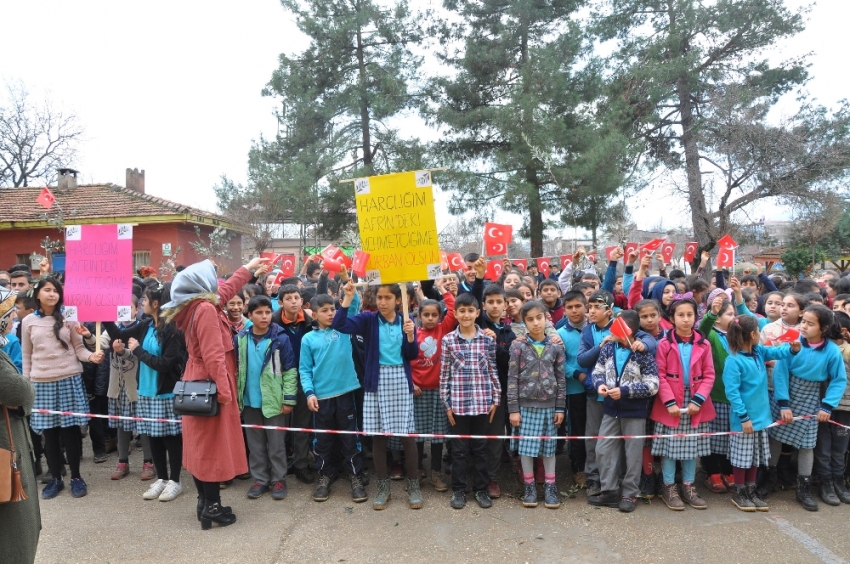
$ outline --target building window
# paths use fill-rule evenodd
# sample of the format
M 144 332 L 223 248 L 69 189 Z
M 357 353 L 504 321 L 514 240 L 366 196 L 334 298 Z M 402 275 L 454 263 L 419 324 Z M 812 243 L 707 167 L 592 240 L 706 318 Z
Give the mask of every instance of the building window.
M 24 265 L 30 266 L 30 254 L 16 254 L 16 263 L 19 264 L 26 264 Z
M 134 273 L 144 266 L 150 266 L 151 255 L 150 251 L 134 251 L 133 254 Z

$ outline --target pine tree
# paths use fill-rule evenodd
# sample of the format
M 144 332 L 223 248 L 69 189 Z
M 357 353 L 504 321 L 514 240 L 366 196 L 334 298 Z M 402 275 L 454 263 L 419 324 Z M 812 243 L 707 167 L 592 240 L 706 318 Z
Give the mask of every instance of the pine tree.
M 451 170 L 440 178 L 444 187 L 454 192 L 449 208 L 454 214 L 472 210 L 486 217 L 495 207 L 523 215 L 525 223 L 520 233 L 530 237 L 532 256 L 542 256 L 546 214 L 560 218 L 562 210 L 593 186 L 599 193 L 610 197 L 621 185 L 619 152 L 603 154 L 593 149 L 597 141 L 609 139 L 594 110 L 600 86 L 598 67 L 588 55 L 589 44 L 574 18 L 582 0 L 444 0 L 444 6 L 453 13 L 442 31 L 444 49 L 438 55 L 454 74 L 432 81 L 432 103 L 423 111 L 430 123 L 446 128 L 444 138 L 433 146 L 436 154 Z M 603 177 L 617 180 L 593 184 L 590 180 L 604 168 Z M 576 214 L 570 214 L 570 226 Z

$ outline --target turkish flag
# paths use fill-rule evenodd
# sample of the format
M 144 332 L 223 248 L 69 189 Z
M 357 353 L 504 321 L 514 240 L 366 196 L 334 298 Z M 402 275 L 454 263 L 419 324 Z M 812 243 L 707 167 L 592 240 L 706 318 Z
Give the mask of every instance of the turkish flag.
M 686 244 L 684 256 L 684 261 L 688 263 L 693 262 L 697 251 L 699 247 L 699 242 L 688 242 Z
M 513 266 L 517 268 L 524 273 L 528 273 L 527 272 L 528 259 L 514 259 L 510 262 L 512 262 Z
M 506 255 L 507 253 L 507 244 L 503 242 L 499 241 L 489 241 L 485 240 L 485 256 Z
M 345 254 L 339 249 L 332 244 L 330 244 L 321 251 L 321 256 L 326 259 L 330 259 L 340 261 Z
M 444 271 L 449 269 L 449 264 L 447 256 L 448 256 L 446 252 L 441 250 L 440 252 L 441 264 L 441 270 Z
M 462 255 L 459 253 L 452 253 L 447 255 L 448 264 L 451 269 L 455 271 L 462 270 L 466 270 L 466 265 Z
M 639 253 L 641 257 L 650 256 L 652 255 L 653 251 L 654 250 L 648 247 L 640 247 L 640 253 Z
M 792 327 L 789 327 L 784 333 L 775 339 L 775 342 L 791 343 L 798 340 L 800 336 L 800 331 Z
M 341 271 L 344 267 L 343 263 L 339 260 L 325 258 L 322 265 L 325 270 L 332 273 L 337 273 Z
M 718 246 L 722 249 L 727 250 L 732 250 L 738 247 L 737 242 L 728 234 L 723 236 L 720 240 L 717 241 Z
M 664 243 L 661 250 L 663 257 L 664 262 L 669 264 L 672 260 L 674 252 L 676 247 L 676 243 Z
M 339 259 L 342 264 L 347 270 L 352 268 L 353 263 L 353 259 L 347 255 L 343 253 Z
M 597 259 L 597 256 L 595 251 L 587 254 L 587 259 L 593 263 L 596 263 Z
M 541 258 L 543 257 L 537 259 L 537 263 L 539 272 L 543 274 L 548 279 L 550 272 L 550 258 Z
M 636 251 L 637 251 L 639 247 L 639 243 L 633 242 L 627 242 L 624 248 L 624 254 L 627 260 L 630 255 L 631 252 Z
M 614 321 L 611 326 L 610 332 L 617 337 L 626 340 L 632 335 L 632 331 L 628 324 L 619 316 L 614 319 Z
M 275 261 L 276 263 L 278 259 L 282 259 L 281 266 L 281 273 L 284 274 L 284 277 L 289 277 L 294 276 L 295 272 L 295 254 L 280 254 Z
M 651 252 L 656 252 L 662 245 L 666 239 L 666 237 L 661 238 L 655 238 L 648 242 L 641 245 L 641 248 L 647 249 Z
M 285 279 L 288 278 L 285 273 L 284 271 L 280 270 L 276 276 L 274 281 L 273 284 L 277 286 L 280 286 Z
M 502 275 L 503 269 L 503 262 L 498 260 L 492 260 L 488 261 L 487 268 L 485 272 L 485 278 L 489 280 L 494 281 L 498 279 Z
M 512 240 L 512 226 L 510 225 L 497 224 L 487 222 L 484 227 L 484 240 L 487 242 L 500 242 L 507 246 Z
M 49 210 L 55 202 L 55 195 L 46 187 L 42 189 L 40 194 L 37 198 L 37 203 Z
M 562 270 L 568 266 L 572 264 L 573 259 L 573 255 L 571 254 L 567 254 L 569 255 L 563 255 L 560 257 L 561 261 L 561 268 Z
M 365 252 L 361 250 L 356 250 L 354 254 L 353 267 L 353 271 L 357 276 L 362 278 L 366 276 L 366 267 L 370 258 L 370 254 Z
M 733 251 L 726 249 L 721 249 L 718 254 L 716 261 L 716 266 L 722 268 L 733 268 Z
M 612 260 L 612 255 L 614 251 L 618 248 L 617 246 L 613 246 L 611 247 L 607 247 L 605 251 L 606 253 L 607 260 L 610 261 Z

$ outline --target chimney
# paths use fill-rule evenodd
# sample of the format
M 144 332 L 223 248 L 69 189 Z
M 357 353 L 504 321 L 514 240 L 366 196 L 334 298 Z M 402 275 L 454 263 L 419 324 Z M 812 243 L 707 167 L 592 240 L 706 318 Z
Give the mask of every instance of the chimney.
M 69 189 L 77 187 L 77 175 L 80 173 L 76 170 L 68 168 L 61 168 L 57 170 L 58 174 L 58 180 L 57 185 L 58 189 Z
M 136 191 L 142 194 L 145 194 L 145 170 L 139 171 L 137 167 L 134 169 L 126 168 L 126 188 Z

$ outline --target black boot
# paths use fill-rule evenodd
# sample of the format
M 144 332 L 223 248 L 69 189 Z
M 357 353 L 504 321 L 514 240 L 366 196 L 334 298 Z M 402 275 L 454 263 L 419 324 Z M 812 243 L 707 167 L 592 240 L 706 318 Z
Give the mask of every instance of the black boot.
M 775 490 L 778 481 L 777 474 L 777 468 L 774 466 L 770 466 L 758 476 L 757 486 L 756 488 L 758 495 L 761 499 L 767 499 L 770 494 Z
M 819 494 L 823 502 L 831 506 L 838 506 L 842 503 L 837 496 L 836 497 L 832 477 L 820 477 Z
M 811 481 L 811 476 L 807 476 L 797 475 L 797 485 L 796 498 L 806 511 L 818 511 L 818 504 L 811 495 L 810 491 Z
M 846 504 L 850 504 L 850 492 L 846 487 L 844 481 L 844 477 L 840 475 L 833 477 L 833 485 L 835 493 L 838 498 L 841 502 Z
M 203 530 L 209 530 L 214 522 L 223 527 L 232 524 L 236 521 L 236 516 L 232 513 L 225 513 L 222 508 L 219 502 L 211 502 L 207 500 L 203 509 L 201 516 L 201 524 Z
M 197 497 L 197 504 L 196 508 L 197 516 L 198 521 L 201 521 L 201 517 L 205 504 L 205 500 L 201 497 Z M 221 506 L 221 511 L 227 514 L 232 513 L 232 508 L 229 506 Z

